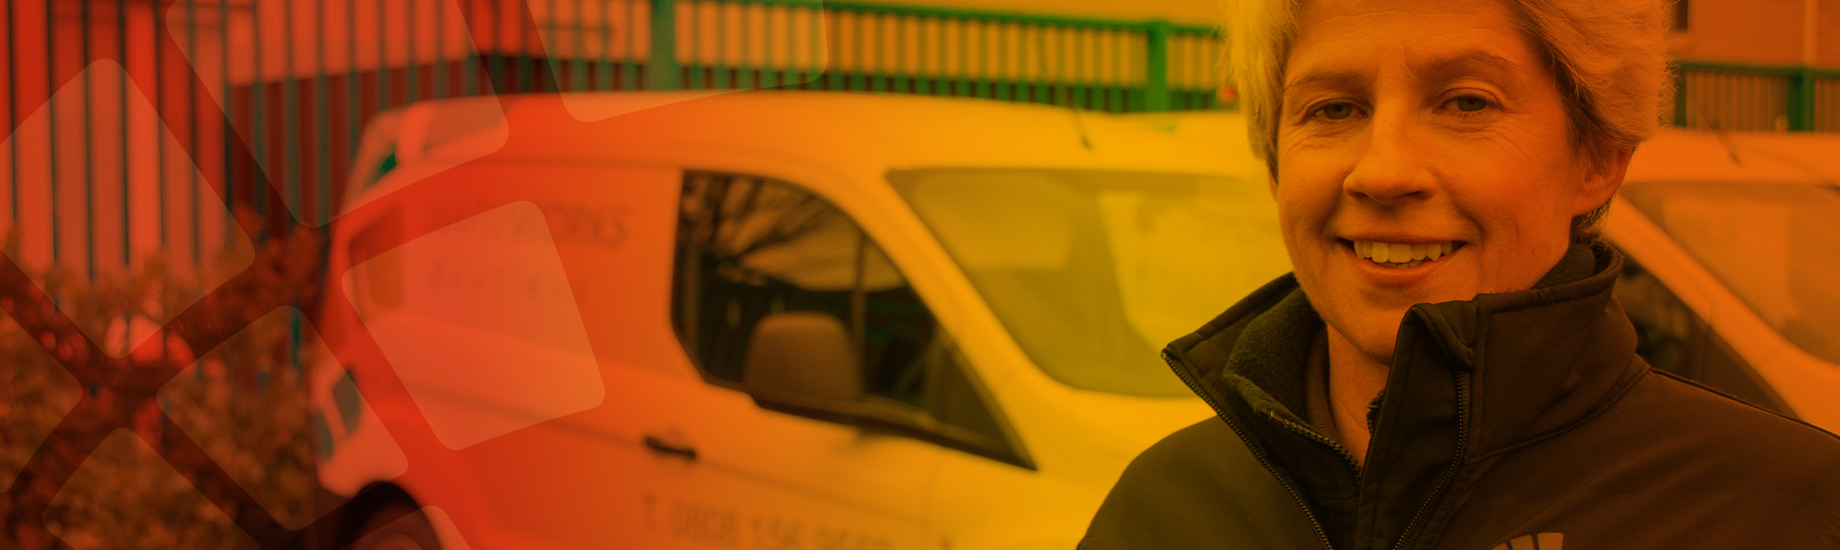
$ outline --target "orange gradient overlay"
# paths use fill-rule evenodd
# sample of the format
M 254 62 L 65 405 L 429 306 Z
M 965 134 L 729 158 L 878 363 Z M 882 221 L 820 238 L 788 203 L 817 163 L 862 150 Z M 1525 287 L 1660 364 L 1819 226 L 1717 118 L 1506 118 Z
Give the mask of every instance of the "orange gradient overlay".
M 11 0 L 4 4 L 7 138 L 0 146 L 5 259 L 0 264 L 1 547 L 390 548 L 681 548 L 853 550 L 1071 547 L 1128 461 L 1164 435 L 1214 414 L 1157 359 L 1158 350 L 1289 268 L 1262 164 L 1249 153 L 1244 122 L 1211 69 L 1220 47 L 1208 26 L 793 0 L 155 0 Z M 1835 134 L 1668 129 L 1638 153 L 1606 231 L 1640 268 L 1618 290 L 1633 319 L 1666 341 L 1755 365 L 1687 374 L 1830 430 L 1840 427 L 1840 339 L 1827 338 L 1834 238 Z M 1816 114 L 1840 111 L 1840 76 L 1807 73 Z M 1740 101 L 1738 109 L 1783 109 L 1782 101 Z

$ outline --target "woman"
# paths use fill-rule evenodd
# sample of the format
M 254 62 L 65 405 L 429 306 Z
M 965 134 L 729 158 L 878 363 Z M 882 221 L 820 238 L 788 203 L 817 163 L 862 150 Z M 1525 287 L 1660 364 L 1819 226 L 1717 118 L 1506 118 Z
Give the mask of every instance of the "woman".
M 1666 73 L 1664 5 L 1658 0 L 1247 0 L 1229 13 L 1230 58 L 1256 151 L 1267 163 L 1294 274 L 1273 282 L 1166 350 L 1167 360 L 1220 415 L 1174 434 L 1142 454 L 1125 473 L 1091 524 L 1083 547 L 1092 548 L 1688 548 L 1840 548 L 1840 439 L 1658 372 L 1634 355 L 1636 335 L 1610 292 L 1623 260 L 1595 238 L 1595 223 L 1619 186 L 1634 147 L 1654 131 Z

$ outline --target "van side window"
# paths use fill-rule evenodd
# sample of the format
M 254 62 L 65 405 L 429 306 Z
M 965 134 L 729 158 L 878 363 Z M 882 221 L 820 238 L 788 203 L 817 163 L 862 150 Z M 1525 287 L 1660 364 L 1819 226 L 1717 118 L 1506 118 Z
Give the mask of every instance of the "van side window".
M 1716 331 L 1685 304 L 1650 271 L 1625 254 L 1625 263 L 1614 292 L 1636 329 L 1638 340 L 1637 353 L 1654 367 L 1705 384 L 1759 406 L 1781 413 L 1789 413 L 1786 405 Z
M 680 206 L 672 297 L 672 322 L 684 350 L 708 381 L 755 394 L 745 382 L 751 342 L 765 319 L 787 313 L 822 314 L 842 327 L 848 356 L 856 359 L 862 397 L 842 414 L 852 421 L 871 420 L 894 424 L 892 428 L 973 452 L 1006 454 L 1008 438 L 966 368 L 958 348 L 887 254 L 839 208 L 789 183 L 745 175 L 687 171 Z M 779 375 L 775 381 L 801 378 Z
M 754 178 L 688 173 L 680 208 L 672 308 L 673 324 L 690 358 L 709 378 L 737 385 L 742 382 L 742 364 L 754 326 L 770 313 L 803 311 L 823 313 L 847 323 L 852 317 L 858 234 L 842 213 L 810 195 L 785 185 Z

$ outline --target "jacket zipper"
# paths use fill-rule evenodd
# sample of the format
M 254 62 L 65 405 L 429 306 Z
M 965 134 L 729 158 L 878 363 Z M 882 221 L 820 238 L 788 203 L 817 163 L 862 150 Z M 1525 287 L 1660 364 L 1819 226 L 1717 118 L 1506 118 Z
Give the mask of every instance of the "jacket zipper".
M 1334 550 L 1325 531 L 1305 500 L 1283 475 L 1278 475 L 1264 454 L 1255 446 L 1238 425 L 1231 420 L 1213 398 L 1202 390 L 1189 374 L 1185 365 L 1180 365 L 1175 357 L 1166 350 L 1160 355 L 1184 383 L 1216 412 L 1217 417 L 1221 418 L 1246 445 L 1251 454 L 1268 470 L 1292 498 L 1308 519 L 1323 549 Z M 1344 456 L 1349 456 L 1347 452 L 1343 451 Z
M 1404 550 L 1408 542 L 1416 538 L 1416 532 L 1452 482 L 1461 464 L 1467 438 L 1469 402 L 1467 376 L 1459 371 L 1456 375 L 1456 390 L 1458 423 L 1454 454 L 1450 465 L 1431 495 L 1416 513 L 1393 547 L 1396 550 Z
M 1347 448 L 1323 435 L 1317 430 L 1303 426 L 1282 417 L 1274 412 L 1270 412 L 1266 415 L 1274 421 L 1296 433 L 1315 442 L 1320 443 L 1336 451 L 1344 460 L 1351 470 L 1357 473 L 1357 478 L 1361 467 Z

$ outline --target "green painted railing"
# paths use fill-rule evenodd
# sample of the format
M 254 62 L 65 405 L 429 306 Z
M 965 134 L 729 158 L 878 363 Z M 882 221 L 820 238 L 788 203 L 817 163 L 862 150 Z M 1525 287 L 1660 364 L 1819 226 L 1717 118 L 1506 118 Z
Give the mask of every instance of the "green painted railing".
M 549 68 L 567 90 L 791 88 L 958 96 L 1065 105 L 1116 112 L 1214 108 L 1218 105 L 1213 67 L 1221 52 L 1212 28 L 1155 21 L 1133 22 L 812 0 L 572 0 L 532 4 Z M 482 55 L 524 59 L 537 53 L 525 42 L 481 44 Z M 531 78 L 519 78 L 515 92 L 534 90 Z
M 1677 126 L 1701 129 L 1756 131 L 1809 131 L 1832 132 L 1840 131 L 1840 72 L 1819 70 L 1802 67 L 1769 67 L 1697 62 L 1679 62 L 1676 77 L 1676 92 L 1669 122 Z

